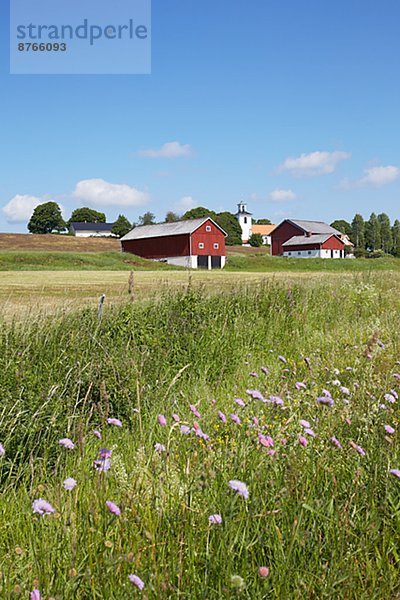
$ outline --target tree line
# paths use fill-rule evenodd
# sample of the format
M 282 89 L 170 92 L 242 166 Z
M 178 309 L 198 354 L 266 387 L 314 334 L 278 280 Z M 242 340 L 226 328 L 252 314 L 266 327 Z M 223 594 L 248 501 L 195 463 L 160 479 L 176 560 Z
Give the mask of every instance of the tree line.
M 397 218 L 392 225 L 388 214 L 382 213 L 378 214 L 372 213 L 367 221 L 361 214 L 356 214 L 351 223 L 344 220 L 336 220 L 330 225 L 348 236 L 354 245 L 356 254 L 360 256 L 370 253 L 380 253 L 391 254 L 400 258 L 400 222 Z

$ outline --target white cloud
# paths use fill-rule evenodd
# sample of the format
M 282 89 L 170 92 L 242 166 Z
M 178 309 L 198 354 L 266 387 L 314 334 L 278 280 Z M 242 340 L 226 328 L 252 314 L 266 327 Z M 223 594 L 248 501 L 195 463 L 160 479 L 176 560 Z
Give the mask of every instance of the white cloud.
M 289 157 L 277 168 L 278 172 L 288 172 L 296 176 L 316 176 L 333 173 L 336 167 L 339 162 L 350 158 L 352 154 L 343 151 L 325 152 L 318 151 L 308 154 L 302 154 L 298 157 Z
M 2 209 L 2 211 L 5 215 L 8 223 L 23 223 L 29 221 L 36 206 L 46 201 L 45 199 L 28 195 L 15 195 Z
M 269 195 L 269 199 L 273 202 L 281 202 L 292 201 L 296 199 L 297 197 L 295 193 L 290 189 L 286 190 L 282 189 L 277 189 L 272 191 Z
M 178 202 L 177 207 L 177 208 L 185 211 L 189 210 L 194 207 L 195 203 L 195 200 L 190 196 L 185 196 Z
M 160 148 L 156 149 L 149 149 L 138 152 L 140 156 L 150 158 L 172 158 L 187 157 L 192 154 L 192 149 L 190 145 L 186 144 L 181 144 L 177 141 L 174 141 L 163 144 Z
M 140 206 L 146 203 L 149 198 L 148 194 L 126 184 L 116 184 L 110 183 L 102 179 L 83 180 L 78 182 L 74 191 L 73 196 L 88 204 L 95 206 Z
M 365 175 L 359 180 L 358 180 L 357 184 L 361 186 L 366 185 L 371 185 L 376 187 L 380 187 L 388 184 L 393 182 L 399 177 L 400 171 L 398 167 L 394 166 L 383 166 L 379 167 L 374 167 L 364 170 Z

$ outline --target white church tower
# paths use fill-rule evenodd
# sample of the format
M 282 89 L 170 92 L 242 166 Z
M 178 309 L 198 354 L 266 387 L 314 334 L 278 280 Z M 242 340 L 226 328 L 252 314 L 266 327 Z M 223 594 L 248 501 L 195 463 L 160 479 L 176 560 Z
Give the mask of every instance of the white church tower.
M 252 213 L 247 211 L 247 204 L 241 201 L 238 205 L 238 211 L 235 216 L 238 220 L 242 230 L 242 243 L 247 244 L 249 239 L 252 234 Z

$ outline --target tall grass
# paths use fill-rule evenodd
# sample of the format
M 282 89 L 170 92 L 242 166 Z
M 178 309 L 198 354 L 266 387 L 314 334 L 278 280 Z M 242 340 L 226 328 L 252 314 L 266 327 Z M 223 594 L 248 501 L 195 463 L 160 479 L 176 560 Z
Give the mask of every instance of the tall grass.
M 0 499 L 0 598 L 11 598 L 39 587 L 44 598 L 75 599 L 98 598 L 123 599 L 142 594 L 146 598 L 367 598 L 393 598 L 400 593 L 399 576 L 400 482 L 388 470 L 400 467 L 397 402 L 386 401 L 383 395 L 398 391 L 400 299 L 384 276 L 369 276 L 340 285 L 317 282 L 306 286 L 271 284 L 208 297 L 200 290 L 161 294 L 160 300 L 105 311 L 100 321 L 92 310 L 19 324 L 3 324 L 0 340 L 0 440 L 6 451 L 0 459 L 1 494 Z M 112 450 L 110 470 L 103 474 L 93 468 L 101 446 Z M 32 513 L 32 502 L 40 497 L 50 501 L 56 512 L 45 517 Z M 247 500 L 229 488 L 229 480 L 245 481 L 250 494 Z M 142 593 L 127 578 L 133 572 L 146 583 Z M 334 406 L 321 405 L 315 400 L 327 392 L 333 396 Z M 121 516 L 110 514 L 105 500 L 115 501 L 121 509 Z M 78 480 L 73 491 L 66 491 L 61 483 L 69 476 Z M 67 436 L 75 442 L 74 450 L 64 449 L 57 441 Z M 223 518 L 220 525 L 209 524 L 208 517 L 216 512 Z M 308 420 L 316 436 L 304 432 L 300 420 Z M 121 419 L 122 428 L 106 424 L 109 417 Z M 259 566 L 269 567 L 269 577 L 259 577 Z M 274 447 L 259 443 L 267 435 L 274 439 Z M 333 435 L 342 443 L 341 451 L 329 441 Z M 367 455 L 361 456 L 349 443 L 363 447 Z M 270 396 L 282 398 L 283 407 L 269 400 Z M 388 435 L 383 425 L 390 424 L 397 432 Z M 255 389 L 268 401 L 253 399 Z M 159 425 L 159 414 L 165 415 L 167 426 Z M 301 434 L 307 439 L 307 447 L 298 442 Z M 233 402 L 236 397 L 244 400 L 245 407 Z M 181 425 L 190 428 L 190 434 L 181 433 Z M 218 410 L 227 416 L 225 424 L 218 415 Z M 101 430 L 101 442 L 92 432 Z

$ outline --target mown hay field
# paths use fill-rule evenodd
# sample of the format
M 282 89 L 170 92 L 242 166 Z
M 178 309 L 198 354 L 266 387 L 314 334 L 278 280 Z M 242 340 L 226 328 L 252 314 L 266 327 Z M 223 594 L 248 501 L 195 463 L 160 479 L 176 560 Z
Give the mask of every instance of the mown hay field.
M 99 320 L 96 306 L 18 321 L 2 321 L 0 332 L 0 479 L 0 598 L 26 597 L 34 590 L 47 600 L 158 598 L 247 598 L 386 599 L 400 596 L 400 449 L 399 445 L 400 335 L 400 278 L 375 273 L 341 278 L 332 276 L 266 280 L 260 284 L 217 286 L 212 294 L 192 282 L 181 289 L 164 287 L 143 301 L 107 306 Z

